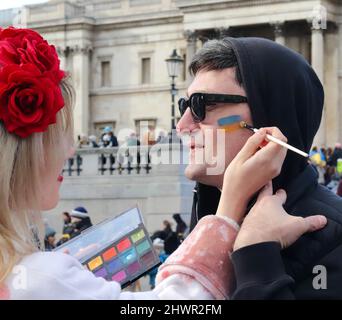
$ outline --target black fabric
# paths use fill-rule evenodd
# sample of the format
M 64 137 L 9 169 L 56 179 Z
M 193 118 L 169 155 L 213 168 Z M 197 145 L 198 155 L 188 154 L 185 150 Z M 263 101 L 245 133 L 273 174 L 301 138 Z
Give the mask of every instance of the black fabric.
M 314 136 L 319 128 L 324 100 L 324 93 L 321 83 L 310 66 L 302 56 L 291 50 L 266 39 L 252 38 L 228 38 L 236 54 L 243 81 L 248 99 L 254 127 L 277 126 L 287 137 L 290 144 L 309 153 Z M 283 261 L 287 274 L 295 280 L 294 290 L 296 298 L 304 298 L 322 296 L 332 296 L 336 298 L 342 298 L 342 287 L 336 292 L 329 292 L 329 288 L 319 293 L 312 288 L 312 267 L 323 260 L 330 266 L 332 278 L 337 279 L 342 285 L 342 256 L 335 256 L 332 252 L 337 252 L 342 242 L 342 199 L 317 183 L 317 172 L 307 162 L 303 157 L 288 151 L 281 173 L 273 182 L 274 190 L 284 188 L 288 195 L 284 208 L 291 214 L 299 216 L 322 214 L 328 217 L 328 224 L 323 230 L 302 236 L 294 245 L 282 252 Z M 198 183 L 194 197 L 191 225 L 192 230 L 199 219 L 208 214 L 215 214 L 219 200 L 220 194 L 219 189 Z M 303 286 L 301 292 L 295 290 Z
M 294 296 L 290 289 L 290 285 L 294 285 L 294 280 L 286 273 L 280 252 L 281 246 L 275 242 L 265 242 L 241 248 L 233 253 L 231 257 L 236 279 L 236 289 L 231 298 L 234 300 L 259 299 L 294 299 Z

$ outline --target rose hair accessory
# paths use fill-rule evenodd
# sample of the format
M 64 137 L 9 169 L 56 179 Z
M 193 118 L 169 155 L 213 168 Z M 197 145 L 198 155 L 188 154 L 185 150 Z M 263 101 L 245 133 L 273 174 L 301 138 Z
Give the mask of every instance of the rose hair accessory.
M 43 37 L 33 30 L 10 27 L 4 29 L 0 28 L 0 120 L 8 132 L 15 134 L 21 138 L 25 138 L 36 132 L 44 132 L 49 125 L 56 123 L 56 115 L 60 109 L 64 107 L 64 101 L 60 85 L 60 83 L 65 74 L 60 68 L 60 62 L 55 47 L 47 42 Z

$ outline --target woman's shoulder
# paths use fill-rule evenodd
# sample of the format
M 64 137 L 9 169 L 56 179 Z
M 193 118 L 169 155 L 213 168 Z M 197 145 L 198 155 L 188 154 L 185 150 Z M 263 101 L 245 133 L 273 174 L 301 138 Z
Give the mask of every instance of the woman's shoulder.
M 63 267 L 69 267 L 73 266 L 81 269 L 83 268 L 79 261 L 73 257 L 67 254 L 58 252 L 36 252 L 31 254 L 24 257 L 18 264 L 18 266 L 23 266 L 28 269 L 32 270 L 36 270 L 41 272 L 48 271 L 49 274 L 54 271 L 59 272 L 65 269 Z

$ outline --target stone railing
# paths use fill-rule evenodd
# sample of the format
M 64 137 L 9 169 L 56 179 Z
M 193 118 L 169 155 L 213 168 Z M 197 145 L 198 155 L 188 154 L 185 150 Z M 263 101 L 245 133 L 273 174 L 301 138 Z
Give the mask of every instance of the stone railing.
M 159 230 L 164 219 L 172 220 L 172 213 L 180 213 L 186 221 L 190 219 L 194 182 L 189 180 L 184 176 L 184 172 L 188 158 L 187 148 L 179 144 L 159 144 L 151 147 L 106 148 L 82 149 L 77 150 L 75 156 L 66 163 L 64 170 L 64 179 L 60 191 L 60 200 L 58 206 L 46 215 L 51 226 L 59 230 L 61 226 L 61 212 L 69 211 L 78 206 L 84 206 L 90 213 L 93 223 L 97 223 L 105 219 L 116 215 L 132 207 L 138 205 L 143 214 L 146 225 L 149 231 Z
M 178 165 L 187 163 L 187 153 L 181 144 L 159 144 L 151 147 L 147 146 L 129 147 L 103 148 L 86 148 L 77 150 L 75 156 L 67 161 L 63 170 L 64 177 L 71 176 L 87 176 L 104 175 L 108 176 L 113 175 L 143 175 L 150 174 L 151 170 L 157 166 L 164 165 Z

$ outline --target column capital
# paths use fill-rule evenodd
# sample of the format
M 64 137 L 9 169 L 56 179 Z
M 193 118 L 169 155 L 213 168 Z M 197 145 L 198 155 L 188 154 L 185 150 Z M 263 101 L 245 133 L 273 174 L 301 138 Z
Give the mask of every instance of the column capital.
M 283 21 L 275 21 L 269 24 L 273 27 L 275 37 L 279 37 L 284 36 L 284 34 L 285 22 Z
M 88 54 L 92 52 L 93 50 L 92 46 L 88 45 L 83 46 L 75 45 L 76 46 L 68 47 L 70 53 L 73 54 Z
M 185 39 L 186 37 L 187 42 L 195 42 L 197 40 L 198 36 L 198 34 L 196 30 L 185 30 L 184 33 L 183 32 Z
M 310 25 L 312 30 L 327 29 L 327 11 L 325 6 L 321 5 L 316 5 L 313 9 L 310 17 L 306 19 L 308 20 L 307 21 Z
M 58 46 L 57 45 L 56 50 L 59 56 L 66 57 L 68 53 L 68 48 L 63 46 Z
M 215 28 L 214 30 L 217 35 L 217 37 L 221 39 L 226 37 L 229 36 L 229 27 L 218 27 L 220 28 Z

